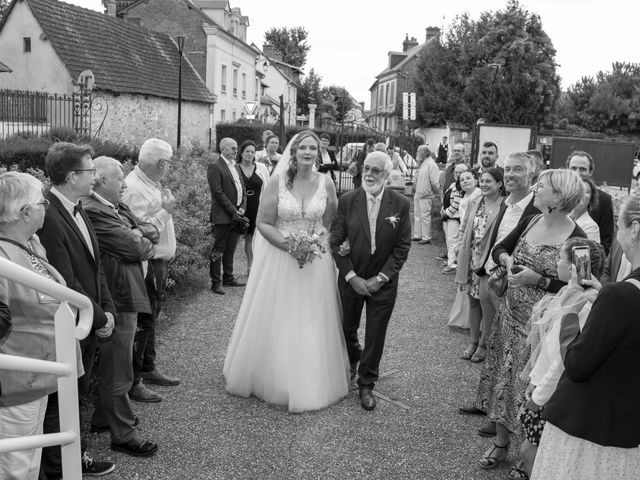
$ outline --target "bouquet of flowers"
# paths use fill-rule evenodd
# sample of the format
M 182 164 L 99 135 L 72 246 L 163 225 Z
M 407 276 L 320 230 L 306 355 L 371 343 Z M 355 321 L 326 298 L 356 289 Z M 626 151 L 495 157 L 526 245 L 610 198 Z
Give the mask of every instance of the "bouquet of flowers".
M 297 260 L 299 268 L 302 269 L 306 263 L 310 263 L 316 258 L 327 252 L 328 249 L 325 241 L 323 243 L 324 233 L 319 234 L 312 231 L 299 231 L 290 234 L 286 237 L 288 245 L 287 249 L 287 253 L 292 256 Z

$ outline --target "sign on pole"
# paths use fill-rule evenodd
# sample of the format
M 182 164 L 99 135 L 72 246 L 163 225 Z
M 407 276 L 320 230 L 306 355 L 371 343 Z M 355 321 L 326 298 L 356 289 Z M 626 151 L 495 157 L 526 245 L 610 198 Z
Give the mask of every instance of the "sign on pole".
M 248 116 L 254 116 L 257 110 L 258 106 L 258 102 L 256 101 L 245 101 L 244 103 L 244 107 L 246 111 Z

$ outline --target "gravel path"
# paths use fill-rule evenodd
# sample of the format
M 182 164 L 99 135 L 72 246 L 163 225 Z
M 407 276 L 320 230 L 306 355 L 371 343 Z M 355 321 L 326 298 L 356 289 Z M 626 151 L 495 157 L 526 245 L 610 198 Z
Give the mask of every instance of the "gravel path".
M 408 407 L 380 400 L 374 412 L 362 411 L 355 390 L 337 404 L 318 412 L 291 414 L 256 400 L 231 397 L 225 392 L 222 369 L 226 347 L 244 289 L 228 289 L 225 297 L 210 293 L 206 272 L 198 272 L 180 295 L 171 298 L 167 314 L 161 318 L 158 335 L 158 364 L 161 371 L 180 376 L 182 385 L 171 388 L 155 387 L 165 398 L 160 404 L 133 404 L 140 419 L 140 434 L 160 443 L 159 453 L 150 459 L 139 459 L 110 451 L 108 434 L 88 435 L 88 446 L 95 459 L 110 459 L 117 463 L 116 471 L 107 478 L 120 479 L 341 479 L 347 478 L 388 479 L 504 479 L 509 465 L 501 465 L 491 472 L 478 468 L 478 458 L 491 444 L 491 440 L 479 437 L 475 430 L 483 420 L 458 414 L 456 408 L 473 398 L 480 368 L 458 357 L 467 344 L 467 334 L 449 330 L 446 324 L 455 289 L 452 276 L 440 274 L 440 262 L 435 258 L 443 241 L 440 233 L 433 246 L 413 244 L 408 261 L 401 274 L 399 298 L 390 324 L 381 371 L 399 371 L 382 379 L 375 390 Z M 240 245 L 236 254 L 237 271 L 245 271 L 243 249 Z M 513 463 L 519 442 L 513 441 L 509 463 Z

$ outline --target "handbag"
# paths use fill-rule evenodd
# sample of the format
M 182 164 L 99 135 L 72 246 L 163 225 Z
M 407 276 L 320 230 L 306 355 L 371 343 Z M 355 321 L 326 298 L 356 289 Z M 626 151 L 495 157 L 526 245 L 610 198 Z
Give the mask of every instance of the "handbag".
M 470 327 L 469 321 L 470 313 L 470 307 L 469 294 L 465 291 L 458 289 L 457 293 L 450 312 L 449 317 L 448 326 L 466 329 Z
M 488 287 L 499 297 L 503 297 L 505 294 L 508 287 L 508 277 L 506 268 L 502 266 L 497 266 L 491 273 L 488 280 Z

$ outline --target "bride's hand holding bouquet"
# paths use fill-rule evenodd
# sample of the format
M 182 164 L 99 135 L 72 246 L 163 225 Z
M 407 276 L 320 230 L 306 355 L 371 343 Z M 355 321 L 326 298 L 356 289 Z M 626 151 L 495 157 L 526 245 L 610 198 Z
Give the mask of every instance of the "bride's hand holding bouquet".
M 302 269 L 306 263 L 310 263 L 316 258 L 327 252 L 328 248 L 324 240 L 325 234 L 305 231 L 291 232 L 285 238 L 287 245 L 286 252 L 297 260 L 299 268 Z

